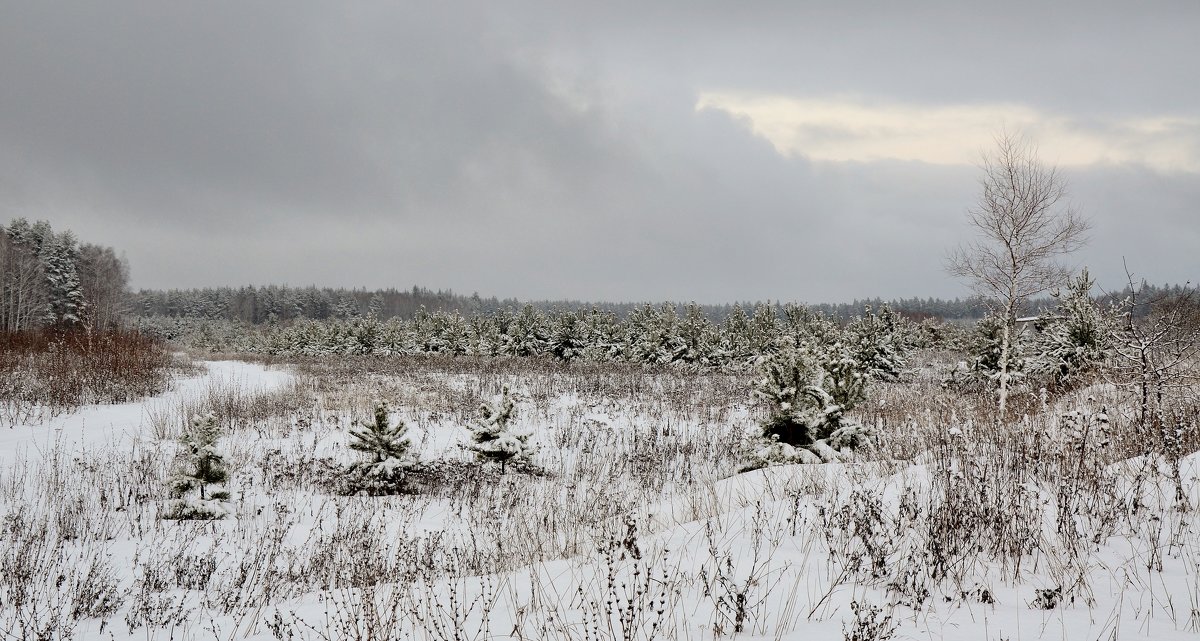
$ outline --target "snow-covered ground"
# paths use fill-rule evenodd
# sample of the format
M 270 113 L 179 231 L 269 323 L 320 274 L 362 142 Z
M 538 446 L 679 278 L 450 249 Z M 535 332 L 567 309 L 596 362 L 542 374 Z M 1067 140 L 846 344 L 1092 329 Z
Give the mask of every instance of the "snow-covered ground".
M 207 361 L 200 363 L 205 371 L 198 375 L 175 381 L 171 390 L 161 396 L 130 403 L 86 406 L 70 414 L 44 419 L 37 423 L 13 425 L 0 430 L 0 464 L 9 464 L 19 458 L 41 456 L 57 448 L 70 453 L 98 448 L 127 446 L 131 440 L 146 438 L 152 415 L 171 407 L 196 399 L 212 386 L 238 386 L 253 394 L 264 393 L 281 387 L 293 379 L 292 375 L 283 370 L 266 368 L 260 365 L 238 361 Z
M 0 596 L 0 633 L 16 639 L 37 631 L 39 620 L 78 639 L 856 639 L 1191 639 L 1200 629 L 1200 518 L 1178 508 L 1169 467 L 1140 458 L 1069 476 L 1079 496 L 1063 496 L 1033 470 L 1011 494 L 1004 478 L 972 477 L 969 469 L 944 470 L 932 455 L 904 461 L 776 467 L 734 475 L 732 447 L 755 427 L 747 407 L 722 399 L 677 400 L 699 381 L 638 382 L 625 397 L 609 391 L 582 393 L 554 378 L 510 382 L 521 395 L 518 418 L 540 446 L 549 477 L 496 474 L 453 482 L 426 496 L 330 497 L 311 482 L 308 471 L 320 456 L 348 457 L 345 429 L 357 413 L 325 385 L 296 386 L 292 372 L 237 362 L 213 362 L 201 376 L 179 381 L 165 396 L 124 405 L 91 407 L 35 425 L 17 426 L 0 434 L 0 570 L 34 575 L 26 584 L 9 577 Z M 233 517 L 215 522 L 177 522 L 158 519 L 175 444 L 160 433 L 167 418 L 230 386 L 266 397 L 287 392 L 296 407 L 260 424 L 240 426 L 221 442 L 233 468 Z M 350 379 L 363 395 L 395 397 L 421 460 L 464 459 L 467 433 L 452 401 L 485 387 L 479 380 L 448 375 L 436 381 L 416 375 L 399 381 Z M 1179 474 L 1190 505 L 1200 506 L 1200 457 L 1184 458 Z M 957 524 L 955 509 L 966 514 L 961 550 L 940 550 L 930 532 Z M 968 461 L 989 456 L 969 443 L 946 446 Z M 994 550 L 1007 544 L 1030 545 L 1029 553 L 1006 556 Z M 996 534 L 1026 533 L 1023 544 Z M 1012 513 L 985 511 L 1010 501 Z M 1064 505 L 1076 511 L 1064 521 L 1058 511 Z

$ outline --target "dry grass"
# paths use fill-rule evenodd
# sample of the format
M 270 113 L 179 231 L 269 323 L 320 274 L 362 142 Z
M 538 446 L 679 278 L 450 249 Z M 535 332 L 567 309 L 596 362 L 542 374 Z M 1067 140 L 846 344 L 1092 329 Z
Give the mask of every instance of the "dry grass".
M 1097 573 L 1135 593 L 1174 556 L 1179 568 L 1200 560 L 1197 513 L 1170 491 L 1170 460 L 1200 449 L 1199 403 L 1185 393 L 1176 400 L 1176 446 L 1137 425 L 1126 390 L 1103 382 L 1054 399 L 1028 398 L 1026 415 L 1002 426 L 996 422 L 987 393 L 947 389 L 931 374 L 877 387 L 855 417 L 880 426 L 885 436 L 875 463 L 812 468 L 724 497 L 752 434 L 763 410 L 749 404 L 749 377 L 610 365 L 565 365 L 527 360 L 337 358 L 301 361 L 295 384 L 263 395 L 220 384 L 151 417 L 159 442 L 145 442 L 126 452 L 103 451 L 24 462 L 0 473 L 0 563 L 36 560 L 0 576 L 0 634 L 15 638 L 66 638 L 93 619 L 148 638 L 238 638 L 253 632 L 279 639 L 482 639 L 511 634 L 514 638 L 569 640 L 706 638 L 740 634 L 778 636 L 827 621 L 847 639 L 881 639 L 929 614 L 933 603 L 979 608 L 1013 595 L 1012 587 L 1035 576 L 1048 583 L 1040 605 L 1096 603 Z M 418 433 L 449 438 L 504 384 L 519 392 L 519 419 L 540 433 L 543 474 L 503 474 L 479 467 L 453 448 L 425 472 L 415 494 L 376 498 L 331 496 L 322 490 L 320 459 L 349 455 L 341 445 L 351 421 L 368 417 L 374 398 L 387 398 Z M 159 518 L 174 450 L 170 440 L 190 414 L 212 410 L 224 421 L 236 516 L 218 523 L 167 523 Z M 1178 630 L 1200 622 L 1182 600 L 1200 601 L 1199 593 L 1146 607 L 1139 616 L 1173 621 Z M 1098 571 L 1099 553 L 1115 536 L 1130 540 L 1124 565 Z M 114 564 L 131 563 L 133 579 L 114 579 Z M 134 550 L 117 562 L 106 555 L 117 547 Z M 72 578 L 61 591 L 49 587 L 69 571 Z M 945 354 L 919 358 L 947 366 Z
M 0 425 L 34 421 L 41 417 L 68 412 L 86 404 L 125 403 L 164 391 L 174 369 L 183 366 L 171 358 L 161 341 L 140 333 L 119 330 L 97 333 L 80 330 L 62 331 L 43 330 L 0 334 Z

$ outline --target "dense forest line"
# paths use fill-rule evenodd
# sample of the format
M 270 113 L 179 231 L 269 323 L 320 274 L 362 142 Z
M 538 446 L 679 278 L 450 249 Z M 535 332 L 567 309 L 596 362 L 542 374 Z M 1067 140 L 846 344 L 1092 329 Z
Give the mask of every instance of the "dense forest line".
M 413 320 L 421 311 L 457 313 L 467 318 L 479 315 L 492 315 L 502 310 L 516 311 L 527 304 L 543 312 L 559 311 L 564 312 L 595 311 L 624 318 L 645 306 L 647 302 L 588 302 L 575 300 L 533 301 L 457 294 L 450 290 L 433 290 L 416 286 L 405 290 L 394 289 L 370 290 L 362 289 L 274 286 L 245 286 L 191 289 L 141 290 L 133 296 L 132 311 L 136 316 L 225 320 L 258 325 L 290 321 L 364 318 Z M 978 297 L 948 299 L 922 298 L 884 299 L 877 297 L 844 303 L 808 304 L 808 308 L 840 323 L 848 322 L 868 308 L 878 309 L 886 304 L 895 312 L 910 320 L 976 321 L 987 315 L 987 303 Z M 695 305 L 709 322 L 723 322 L 738 310 L 752 310 L 762 304 L 756 300 L 736 303 Z M 1138 287 L 1143 296 L 1158 297 L 1180 293 L 1187 288 L 1177 285 L 1156 286 L 1143 283 Z M 1056 307 L 1055 298 L 1046 297 L 1030 301 L 1025 312 L 1036 313 Z M 1102 295 L 1096 301 L 1103 305 L 1121 300 L 1130 292 L 1126 289 Z M 785 303 L 769 303 L 782 318 Z M 675 303 L 678 313 L 684 314 L 691 303 Z
M 133 309 L 137 315 L 236 321 L 252 324 L 263 324 L 304 319 L 315 320 L 372 317 L 382 320 L 396 318 L 411 320 L 420 312 L 456 312 L 465 317 L 494 314 L 502 310 L 516 310 L 528 304 L 541 311 L 597 311 L 623 318 L 648 304 L 644 302 L 588 302 L 575 300 L 531 301 L 457 294 L 449 290 L 433 290 L 415 286 L 407 290 L 389 289 L 379 290 L 275 286 L 247 286 L 193 289 L 161 290 L 140 290 L 134 297 Z M 858 315 L 867 307 L 878 308 L 886 303 L 895 311 L 913 320 L 932 318 L 950 320 L 983 318 L 987 306 L 978 298 L 958 299 L 917 298 L 893 300 L 874 298 L 847 303 L 807 305 L 830 319 L 846 322 Z M 761 305 L 757 300 L 736 303 L 695 305 L 710 322 L 724 322 L 736 309 L 751 310 Z M 692 304 L 675 303 L 681 313 Z M 784 303 L 768 303 L 782 311 Z
M 515 312 L 528 305 L 543 313 L 596 312 L 624 319 L 647 306 L 646 302 L 590 302 L 575 300 L 524 301 L 422 288 L 377 290 L 323 287 L 255 286 L 129 291 L 129 265 L 110 247 L 80 242 L 71 231 L 54 231 L 46 221 L 32 223 L 19 217 L 0 229 L 0 331 L 15 331 L 53 326 L 103 328 L 119 325 L 127 318 L 159 318 L 217 320 L 253 325 L 287 324 L 303 320 L 351 320 L 360 318 L 413 320 L 423 313 L 455 313 L 465 318 L 495 315 L 503 311 Z M 843 325 L 868 310 L 886 306 L 907 320 L 975 321 L 987 316 L 987 302 L 977 297 L 947 299 L 918 297 L 886 300 L 879 297 L 843 303 L 806 304 L 807 308 Z M 709 322 L 719 323 L 762 306 L 757 300 L 723 304 L 670 303 L 679 315 L 699 313 Z M 1153 286 L 1144 282 L 1137 287 L 1142 299 L 1169 297 L 1189 289 L 1178 285 Z M 1052 296 L 1029 301 L 1023 312 L 1033 314 L 1056 307 L 1057 302 Z M 1129 287 L 1096 298 L 1101 305 L 1119 302 L 1130 294 Z M 782 320 L 787 303 L 766 302 Z

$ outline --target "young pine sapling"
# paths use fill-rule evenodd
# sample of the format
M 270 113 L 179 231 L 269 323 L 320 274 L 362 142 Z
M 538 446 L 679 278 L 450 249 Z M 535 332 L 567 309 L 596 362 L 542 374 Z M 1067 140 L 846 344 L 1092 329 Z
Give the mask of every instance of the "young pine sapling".
M 171 484 L 177 499 L 168 511 L 168 518 L 184 519 L 217 518 L 223 517 L 226 511 L 220 504 L 229 498 L 228 492 L 223 490 L 209 491 L 209 486 L 224 483 L 229 476 L 224 459 L 215 449 L 216 442 L 220 435 L 219 423 L 215 414 L 211 412 L 205 415 L 195 415 L 181 439 L 184 446 L 185 463 L 183 469 L 177 473 Z M 196 497 L 187 496 L 195 491 Z
M 407 436 L 407 425 L 401 420 L 392 425 L 390 419 L 390 412 L 386 402 L 380 401 L 375 405 L 373 421 L 352 429 L 349 448 L 369 455 L 369 460 L 357 462 L 347 468 L 344 480 L 346 493 L 352 494 L 362 492 L 373 495 L 395 494 L 402 491 L 406 473 L 412 467 L 413 463 L 409 450 L 411 444 Z
M 516 411 L 514 397 L 505 385 L 499 400 L 495 404 L 483 403 L 481 407 L 481 418 L 470 427 L 473 442 L 469 447 L 480 460 L 500 462 L 503 474 L 509 461 L 524 461 L 529 459 L 534 449 L 527 443 L 530 433 L 515 431 L 511 424 L 515 417 Z

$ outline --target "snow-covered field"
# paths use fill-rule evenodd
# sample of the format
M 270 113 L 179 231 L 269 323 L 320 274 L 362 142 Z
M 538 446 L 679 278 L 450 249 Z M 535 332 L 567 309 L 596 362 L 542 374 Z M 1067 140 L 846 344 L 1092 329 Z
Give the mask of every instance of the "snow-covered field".
M 1123 456 L 1092 428 L 1073 429 L 1061 416 L 1069 410 L 1093 418 L 1105 404 L 1114 431 L 1124 425 L 1116 390 L 1085 390 L 1003 431 L 975 426 L 952 396 L 920 381 L 881 387 L 859 412 L 889 435 L 877 461 L 783 466 L 736 474 L 758 419 L 744 377 L 601 368 L 429 366 L 368 372 L 357 361 L 296 371 L 230 361 L 206 363 L 204 375 L 178 381 L 166 395 L 124 405 L 88 407 L 39 425 L 18 425 L 0 432 L 0 637 L 18 639 L 856 639 L 1191 639 L 1200 631 L 1200 457 L 1183 458 L 1178 475 L 1159 458 Z M 413 495 L 337 497 L 321 489 L 322 459 L 354 460 L 346 444 L 350 421 L 365 419 L 376 398 L 387 399 L 407 425 L 420 460 L 449 462 Z M 230 464 L 231 517 L 209 523 L 162 520 L 180 428 L 193 412 L 216 411 L 226 431 L 218 447 Z M 518 395 L 518 423 L 532 432 L 544 476 L 479 468 L 464 449 L 473 412 L 507 383 Z
M 172 390 L 161 396 L 132 403 L 88 406 L 71 414 L 45 419 L 37 423 L 17 425 L 0 431 L 0 463 L 11 465 L 14 461 L 41 457 L 54 450 L 72 454 L 97 449 L 127 446 L 135 441 L 153 437 L 152 418 L 181 403 L 193 402 L 209 390 L 230 387 L 240 388 L 249 394 L 258 394 L 277 389 L 293 379 L 287 372 L 236 361 L 203 361 L 203 374 L 176 381 Z

